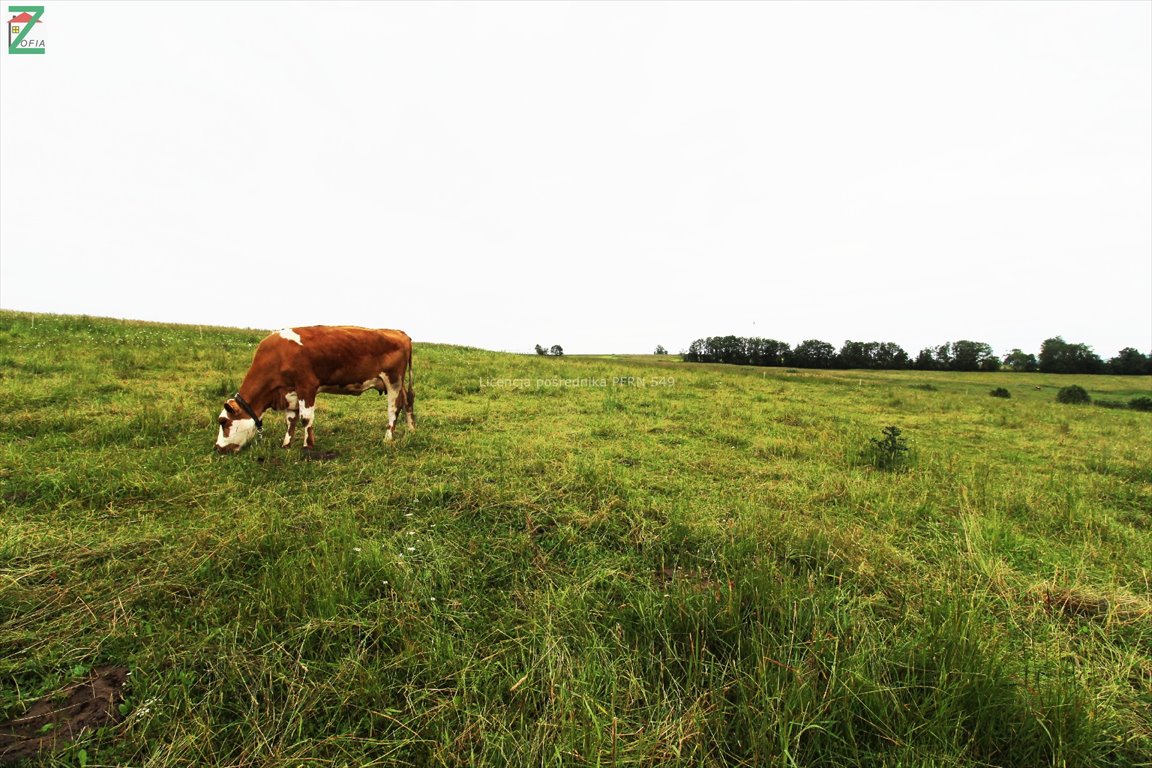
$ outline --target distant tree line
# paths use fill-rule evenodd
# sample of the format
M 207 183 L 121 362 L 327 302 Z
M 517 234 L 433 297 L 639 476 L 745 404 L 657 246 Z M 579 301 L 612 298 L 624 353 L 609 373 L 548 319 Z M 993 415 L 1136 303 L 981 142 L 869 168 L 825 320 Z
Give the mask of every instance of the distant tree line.
M 1152 375 L 1152 357 L 1130 347 L 1123 349 L 1116 357 L 1104 362 L 1088 345 L 1068 343 L 1058 336 L 1043 341 L 1039 356 L 1014 349 L 1001 358 L 984 342 L 961 340 L 923 349 L 913 359 L 898 345 L 891 342 L 867 342 L 847 340 L 838 350 L 830 343 L 814 339 L 806 340 L 795 346 L 773 339 L 728 335 L 697 339 L 680 355 L 685 362 L 713 362 L 745 365 L 829 369 L 904 369 L 958 371 L 997 371 L 1003 369 L 1016 372 L 1075 373 L 1107 373 L 1123 375 Z

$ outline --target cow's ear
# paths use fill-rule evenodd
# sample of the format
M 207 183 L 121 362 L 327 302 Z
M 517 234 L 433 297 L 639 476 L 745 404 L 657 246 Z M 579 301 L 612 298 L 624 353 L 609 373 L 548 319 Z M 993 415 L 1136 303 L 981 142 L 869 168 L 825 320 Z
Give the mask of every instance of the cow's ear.
M 235 404 L 234 400 L 229 400 L 224 403 L 224 408 L 227 412 L 233 416 L 238 415 L 238 409 Z

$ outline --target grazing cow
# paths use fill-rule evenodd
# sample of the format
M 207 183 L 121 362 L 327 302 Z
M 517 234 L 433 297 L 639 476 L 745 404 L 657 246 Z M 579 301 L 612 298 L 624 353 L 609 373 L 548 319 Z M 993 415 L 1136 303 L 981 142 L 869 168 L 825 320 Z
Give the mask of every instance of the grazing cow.
M 261 341 L 238 393 L 226 402 L 218 418 L 220 427 L 215 447 L 221 453 L 238 451 L 263 428 L 262 415 L 268 409 L 286 411 L 288 428 L 282 446 L 289 447 L 299 420 L 304 431 L 304 446 L 310 449 L 314 444 L 315 401 L 318 393 L 359 395 L 370 388 L 387 395 L 388 410 L 387 440 L 392 440 L 398 405 L 406 414 L 409 430 L 415 430 L 411 338 L 402 331 L 340 326 L 315 326 L 279 330 Z

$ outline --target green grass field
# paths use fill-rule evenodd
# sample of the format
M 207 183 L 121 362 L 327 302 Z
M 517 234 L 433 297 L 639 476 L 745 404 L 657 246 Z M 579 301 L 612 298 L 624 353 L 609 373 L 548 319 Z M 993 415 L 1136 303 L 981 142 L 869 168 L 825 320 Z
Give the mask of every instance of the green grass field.
M 284 419 L 269 417 L 264 440 L 234 457 L 214 455 L 215 416 L 243 377 L 262 332 L 0 312 L 0 723 L 105 665 L 129 669 L 121 722 L 86 731 L 27 762 L 34 765 L 247 766 L 1134 766 L 1152 762 L 1152 413 L 1056 404 L 1057 388 L 1077 382 L 1099 401 L 1152 394 L 1148 377 L 783 370 L 685 364 L 668 357 L 616 356 L 546 358 L 416 342 L 416 432 L 384 444 L 385 403 L 377 397 L 320 396 L 314 454 L 279 447 Z M 913 451 L 907 472 L 880 472 L 864 451 L 887 425 L 898 425 Z M 1002 385 L 1012 399 L 988 396 Z

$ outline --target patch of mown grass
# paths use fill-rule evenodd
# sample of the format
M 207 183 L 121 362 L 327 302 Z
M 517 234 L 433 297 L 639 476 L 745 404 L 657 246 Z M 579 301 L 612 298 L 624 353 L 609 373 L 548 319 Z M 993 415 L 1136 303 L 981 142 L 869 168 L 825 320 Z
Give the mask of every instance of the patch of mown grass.
M 1105 399 L 1141 396 L 1130 377 L 762 370 L 626 358 L 540 358 L 416 343 L 418 432 L 384 445 L 382 402 L 373 397 L 320 399 L 316 448 L 336 454 L 321 462 L 278 447 L 282 419 L 270 419 L 265 440 L 235 457 L 213 456 L 214 415 L 243 374 L 262 333 L 0 312 L 8 416 L 0 427 L 0 721 L 99 663 L 129 667 L 125 721 L 42 758 L 42 765 L 73 764 L 80 748 L 90 764 L 209 765 L 883 765 L 1136 765 L 1152 753 L 1148 684 L 1152 677 L 1152 602 L 1146 574 L 1152 482 L 1146 458 L 1152 423 L 1139 411 L 1058 406 L 1053 390 L 1072 382 Z M 859 460 L 861 447 L 894 423 L 917 449 L 906 472 L 878 472 Z M 993 385 L 1011 389 L 1011 402 L 987 397 Z

